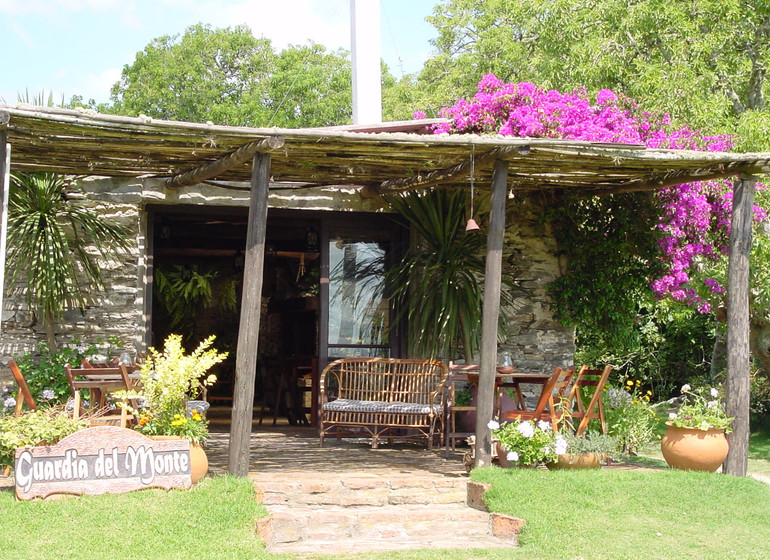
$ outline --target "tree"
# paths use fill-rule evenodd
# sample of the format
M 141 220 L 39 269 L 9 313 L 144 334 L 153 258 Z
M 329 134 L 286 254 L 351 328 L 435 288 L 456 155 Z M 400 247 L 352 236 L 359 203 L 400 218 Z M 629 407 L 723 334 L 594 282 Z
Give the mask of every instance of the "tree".
M 242 126 L 265 127 L 270 126 L 293 127 L 331 126 L 350 122 L 352 111 L 351 67 L 346 51 L 327 52 L 326 48 L 313 42 L 288 48 L 276 54 L 268 38 L 254 38 L 247 26 L 217 29 L 201 23 L 188 28 L 182 36 L 164 36 L 154 40 L 138 54 L 133 64 L 124 66 L 121 80 L 112 87 L 113 112 L 136 115 L 141 113 L 157 118 Z M 72 104 L 83 105 L 83 99 L 73 97 Z
M 534 3 L 527 0 L 502 0 L 479 3 L 473 0 L 448 0 L 438 5 L 429 20 L 440 32 L 435 44 L 439 54 L 428 62 L 420 77 L 423 87 L 430 86 L 444 98 L 449 91 L 471 92 L 479 76 L 492 72 L 505 82 L 531 81 L 544 88 L 565 91 L 581 87 L 593 92 L 608 87 L 636 99 L 642 106 L 669 113 L 697 128 L 733 132 L 738 124 L 744 137 L 760 137 L 757 133 L 768 120 L 764 110 L 767 91 L 766 66 L 770 50 L 770 4 L 762 0 L 702 0 L 695 2 L 672 2 L 664 0 L 597 0 L 589 3 L 581 0 L 554 0 Z M 770 145 L 765 137 L 762 145 Z
M 215 29 L 208 25 L 198 24 L 186 29 L 184 35 L 163 36 L 154 40 L 137 55 L 133 64 L 124 67 L 120 81 L 113 86 L 111 94 L 115 113 L 135 115 L 142 113 L 155 118 L 199 122 L 213 121 L 217 124 L 254 126 L 267 123 L 269 119 L 267 107 L 268 93 L 267 81 L 275 64 L 275 56 L 269 39 L 255 39 L 246 25 L 233 28 Z
M 351 66 L 344 51 L 327 52 L 322 45 L 311 42 L 307 45 L 291 46 L 280 53 L 277 57 L 275 67 L 268 81 L 268 97 L 267 108 L 270 114 L 270 120 L 264 125 L 287 127 L 314 127 L 338 125 L 350 122 L 352 113 L 352 105 Z
M 49 350 L 53 351 L 57 347 L 53 327 L 66 308 L 85 307 L 93 285 L 104 288 L 99 259 L 108 260 L 115 258 L 126 247 L 124 230 L 86 209 L 76 206 L 68 198 L 68 184 L 63 176 L 49 173 L 12 174 L 9 202 L 7 269 L 11 272 L 9 286 L 23 273 L 26 277 L 27 299 L 30 307 L 39 309 L 43 317 Z

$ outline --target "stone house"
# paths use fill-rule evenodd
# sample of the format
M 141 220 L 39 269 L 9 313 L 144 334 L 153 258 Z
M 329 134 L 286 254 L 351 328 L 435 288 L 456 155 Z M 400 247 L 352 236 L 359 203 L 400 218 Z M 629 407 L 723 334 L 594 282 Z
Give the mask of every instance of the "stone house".
M 770 154 L 732 154 L 655 149 L 640 146 L 524 138 L 417 134 L 429 123 L 415 122 L 327 129 L 251 129 L 113 116 L 73 110 L 0 105 L 0 177 L 10 169 L 107 178 L 84 181 L 85 196 L 78 202 L 128 225 L 136 244 L 131 258 L 107 270 L 111 289 L 86 310 L 70 311 L 62 328 L 72 335 L 116 334 L 138 351 L 152 343 L 161 320 L 152 290 L 164 262 L 180 275 L 239 276 L 243 279 L 244 303 L 237 340 L 256 341 L 259 334 L 266 344 L 238 344 L 239 371 L 232 430 L 231 473 L 243 473 L 252 408 L 248 397 L 259 366 L 259 348 L 277 344 L 276 357 L 301 356 L 309 361 L 298 365 L 316 370 L 330 357 L 344 355 L 404 355 L 403 336 L 392 328 L 393 311 L 388 301 L 368 301 L 363 308 L 338 306 L 340 300 L 353 301 L 345 273 L 339 286 L 330 271 L 358 265 L 388 253 L 405 235 L 379 206 L 377 195 L 433 187 L 468 188 L 472 168 L 479 188 L 491 184 L 484 304 L 497 316 L 502 265 L 509 266 L 529 297 L 514 302 L 512 325 L 502 345 L 522 367 L 549 367 L 571 362 L 574 335 L 555 321 L 546 294 L 547 284 L 561 272 L 553 237 L 540 219 L 540 193 L 567 190 L 590 195 L 657 189 L 697 180 L 735 177 L 728 292 L 728 403 L 736 418 L 735 434 L 748 434 L 748 258 L 754 177 L 770 171 Z M 39 327 L 16 294 L 3 304 L 1 359 L 29 350 L 40 337 Z M 482 324 L 480 387 L 490 382 L 489 404 L 498 345 L 495 320 Z M 305 278 L 318 262 L 317 296 Z M 212 270 L 201 270 L 203 259 L 213 259 Z M 219 324 L 237 323 L 239 319 L 224 317 Z

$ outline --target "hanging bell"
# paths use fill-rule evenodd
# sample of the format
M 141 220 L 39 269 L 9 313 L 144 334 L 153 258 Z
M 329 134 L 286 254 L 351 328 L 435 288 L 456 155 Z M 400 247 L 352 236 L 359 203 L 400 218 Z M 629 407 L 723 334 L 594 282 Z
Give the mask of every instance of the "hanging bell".
M 480 230 L 480 228 L 476 221 L 472 218 L 470 218 L 467 223 L 465 229 L 466 233 L 472 232 L 476 232 Z

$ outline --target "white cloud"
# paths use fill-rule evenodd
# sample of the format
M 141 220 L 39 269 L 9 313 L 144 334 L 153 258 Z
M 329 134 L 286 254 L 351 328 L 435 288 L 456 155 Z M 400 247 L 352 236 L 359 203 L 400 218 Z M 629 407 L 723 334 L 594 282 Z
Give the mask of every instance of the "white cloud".
M 107 68 L 97 74 L 89 73 L 84 76 L 80 85 L 78 91 L 88 92 L 89 98 L 93 98 L 98 102 L 107 102 L 109 99 L 111 87 L 120 79 L 122 70 L 121 68 Z

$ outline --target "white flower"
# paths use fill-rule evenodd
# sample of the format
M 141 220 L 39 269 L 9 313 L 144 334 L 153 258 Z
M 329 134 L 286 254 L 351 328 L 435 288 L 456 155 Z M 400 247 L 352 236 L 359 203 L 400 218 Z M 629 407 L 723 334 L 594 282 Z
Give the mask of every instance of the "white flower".
M 681 391 L 683 393 L 692 391 L 691 390 L 691 386 L 688 384 L 686 384 L 682 386 Z
M 513 451 L 511 451 L 507 453 L 507 460 L 511 461 L 515 461 L 514 462 L 519 460 L 519 456 L 517 452 Z
M 43 390 L 41 395 L 44 400 L 50 400 L 54 398 L 54 391 L 50 389 L 47 389 Z
M 674 412 L 670 412 L 668 416 L 669 418 L 669 420 L 674 420 L 677 418 L 677 414 Z
M 555 453 L 558 455 L 562 455 L 567 452 L 568 444 L 567 440 L 560 434 L 556 436 L 555 443 Z
M 711 388 L 710 391 L 710 393 L 713 398 L 717 398 L 718 396 L 718 392 L 716 388 Z
M 708 402 L 707 403 L 707 408 L 709 409 L 716 408 L 718 405 L 718 401 L 710 401 Z
M 533 425 L 529 422 L 522 422 L 517 426 L 517 430 L 524 438 L 530 438 L 534 436 L 534 429 Z
M 493 419 L 488 422 L 487 427 L 491 429 L 492 430 L 496 430 L 500 428 L 500 424 L 496 421 Z
M 539 420 L 537 424 L 537 427 L 542 430 L 545 431 L 551 430 L 551 423 L 546 421 L 540 420 Z
M 711 426 L 710 425 L 706 420 L 702 421 L 700 425 L 699 424 L 699 429 L 706 431 L 710 429 Z
M 6 408 L 10 408 L 15 406 L 16 404 L 16 399 L 13 397 L 7 397 L 3 402 L 3 403 Z

